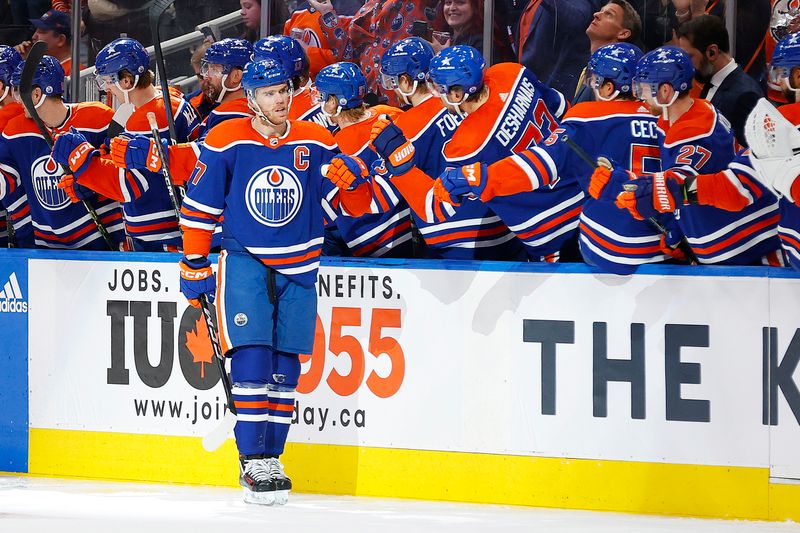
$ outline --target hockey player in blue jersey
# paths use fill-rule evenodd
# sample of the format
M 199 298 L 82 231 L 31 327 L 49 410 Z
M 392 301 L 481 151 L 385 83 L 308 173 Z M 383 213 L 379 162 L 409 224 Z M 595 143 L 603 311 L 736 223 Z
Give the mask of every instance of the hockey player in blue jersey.
M 453 136 L 444 146 L 444 156 L 448 166 L 456 167 L 478 162 L 489 164 L 544 142 L 557 127 L 567 108 L 566 100 L 560 93 L 542 84 L 531 71 L 519 64 L 503 63 L 492 66 L 484 72 L 484 60 L 474 47 L 458 45 L 442 50 L 431 62 L 428 78 L 431 89 L 439 97 L 450 112 L 464 117 Z M 559 261 L 563 249 L 577 256 L 577 231 L 584 194 L 576 180 L 563 179 L 531 192 L 493 198 L 485 202 L 521 240 L 531 261 Z M 434 193 L 441 201 L 454 201 L 440 184 L 434 187 Z
M 51 151 L 35 122 L 27 116 L 27 111 L 9 121 L 0 139 L 0 191 L 4 204 L 10 208 L 18 235 L 23 237 L 28 233 L 26 221 L 32 221 L 34 244 L 38 247 L 63 249 L 108 250 L 108 246 L 83 204 L 72 203 L 67 193 L 58 187 L 64 173 L 61 167 L 51 159 Z M 85 149 L 94 150 L 102 144 L 113 113 L 109 107 L 96 102 L 67 104 L 62 100 L 65 73 L 59 62 L 51 56 L 43 56 L 35 71 L 31 96 L 39 116 L 53 136 L 69 134 L 70 130 L 86 139 Z M 118 249 L 125 239 L 121 211 L 118 203 L 107 199 L 99 199 L 96 194 L 90 192 L 84 197 L 95 210 L 101 222 L 110 234 L 113 249 Z M 13 75 L 12 81 L 17 97 L 23 66 L 20 62 Z
M 69 195 L 81 199 L 85 187 L 123 204 L 125 224 L 136 251 L 161 251 L 176 250 L 181 242 L 178 224 L 163 176 L 151 170 L 117 168 L 110 158 L 102 158 L 99 150 L 86 151 L 80 158 L 70 157 L 84 146 L 85 139 L 81 134 L 65 133 L 56 139 L 53 156 L 59 163 L 68 164 L 75 178 L 64 183 Z M 170 139 L 167 124 L 165 101 L 170 102 L 170 111 L 174 117 L 177 139 L 170 140 L 179 143 L 195 139 L 198 133 L 199 123 L 195 110 L 176 94 L 162 95 L 153 84 L 154 75 L 149 69 L 150 59 L 146 50 L 139 42 L 128 38 L 120 38 L 105 46 L 97 55 L 95 65 L 98 85 L 103 89 L 110 92 L 117 101 L 133 105 L 135 110 L 126 123 L 122 136 L 149 135 L 151 131 L 147 118 L 149 112 L 155 113 L 161 138 Z
M 15 195 L 13 189 L 19 186 L 19 183 L 4 180 L 0 180 L 0 199 L 0 204 L 5 206 L 7 201 L 12 210 L 0 209 L 0 248 L 11 247 L 33 247 L 33 238 L 30 213 L 24 191 Z M 12 88 L 12 79 L 14 71 L 23 60 L 17 51 L 12 47 L 0 45 L 0 133 L 1 135 L 9 121 L 17 116 L 22 115 L 24 110 L 22 104 L 14 100 Z
M 201 72 L 204 77 L 207 94 L 217 105 L 200 125 L 197 141 L 169 145 L 166 139 L 161 139 L 167 158 L 171 176 L 175 183 L 184 187 L 195 166 L 200 152 L 201 143 L 212 128 L 226 120 L 236 118 L 245 118 L 253 116 L 246 99 L 241 84 L 243 68 L 252 59 L 253 49 L 249 42 L 242 39 L 227 38 L 211 44 L 206 50 L 201 61 Z M 139 134 L 130 136 L 124 135 L 112 140 L 110 146 L 112 160 L 117 167 L 129 170 L 160 172 L 162 161 L 157 157 L 152 157 L 157 151 L 152 143 L 152 136 Z
M 457 208 L 436 202 L 433 197 L 433 179 L 446 169 L 441 147 L 453 136 L 461 118 L 447 111 L 439 99 L 433 96 L 425 81 L 434 52 L 429 43 L 417 37 L 409 37 L 394 44 L 384 53 L 381 62 L 381 84 L 386 91 L 394 91 L 399 101 L 412 107 L 395 117 L 393 124 L 388 118 L 376 121 L 371 132 L 373 146 L 386 163 L 391 182 L 403 196 L 412 208 L 412 216 L 426 244 L 426 256 L 433 258 L 464 259 L 525 260 L 525 253 L 521 243 L 502 221 L 482 202 L 466 202 Z M 414 153 L 408 164 L 395 166 L 392 154 L 402 150 L 408 139 L 413 143 Z
M 240 456 L 240 479 L 246 502 L 263 504 L 286 503 L 291 484 L 280 461 L 291 422 L 296 388 L 301 371 L 298 354 L 312 352 L 316 320 L 316 280 L 323 233 L 323 199 L 331 189 L 339 187 L 341 203 L 355 216 L 367 211 L 372 198 L 366 166 L 360 160 L 338 154 L 337 144 L 325 128 L 310 122 L 288 120 L 292 89 L 291 74 L 275 61 L 256 61 L 245 66 L 243 84 L 250 106 L 257 117 L 227 120 L 209 133 L 181 210 L 184 256 L 181 262 L 181 290 L 194 306 L 203 295 L 216 303 L 222 350 L 231 360 L 232 392 L 238 414 L 235 436 Z M 219 283 L 216 288 L 208 256 L 212 232 L 219 222 L 223 228 L 222 252 L 219 261 Z
M 638 63 L 634 86 L 638 96 L 646 102 L 654 114 L 659 115 L 658 129 L 662 172 L 649 176 L 640 175 L 626 185 L 627 189 L 617 195 L 617 204 L 628 209 L 635 218 L 645 219 L 676 211 L 679 228 L 700 263 L 745 265 L 767 264 L 774 259 L 780 246 L 777 235 L 778 205 L 775 196 L 756 181 L 732 173 L 723 175 L 724 181 L 697 176 L 703 174 L 713 175 L 726 169 L 735 157 L 735 145 L 730 125 L 708 101 L 692 99 L 689 93 L 694 73 L 692 62 L 687 53 L 676 47 L 666 46 L 648 53 Z M 599 168 L 591 178 L 595 186 L 600 189 L 614 174 L 626 171 Z M 731 178 L 741 198 L 749 198 L 743 202 L 729 196 Z
M 356 218 L 341 209 L 337 191 L 332 191 L 326 199 L 328 220 L 334 221 L 352 254 L 361 257 L 394 257 L 407 258 L 413 256 L 412 237 L 412 226 L 409 206 L 389 180 L 378 174 L 373 174 L 372 180 L 375 200 L 369 213 Z M 329 65 L 320 70 L 315 80 L 315 87 L 323 111 L 339 128 L 334 137 L 342 152 L 359 158 L 371 168 L 379 158 L 370 146 L 370 134 L 372 126 L 383 113 L 394 117 L 401 111 L 393 107 L 380 105 L 368 108 L 363 104 L 367 89 L 365 78 L 355 63 L 343 62 Z
M 580 252 L 587 263 L 616 274 L 631 274 L 641 264 L 663 262 L 678 254 L 666 241 L 665 236 L 649 221 L 637 220 L 620 211 L 612 202 L 598 201 L 589 185 L 595 162 L 600 156 L 613 161 L 616 166 L 640 174 L 660 171 L 660 159 L 655 117 L 650 113 L 649 108 L 634 99 L 632 88 L 637 62 L 643 54 L 637 47 L 626 43 L 605 45 L 592 54 L 586 72 L 586 82 L 596 101 L 581 103 L 571 108 L 549 139 L 541 144 L 491 164 L 476 163 L 448 170 L 442 177 L 441 183 L 451 196 L 457 197 L 468 194 L 486 201 L 498 196 L 506 196 L 544 187 L 561 179 L 577 180 L 589 196 L 584 203 L 580 219 Z M 673 222 L 673 215 L 663 215 L 661 223 L 668 226 Z M 616 177 L 628 180 L 627 174 L 619 172 Z M 621 190 L 621 183 L 615 185 Z

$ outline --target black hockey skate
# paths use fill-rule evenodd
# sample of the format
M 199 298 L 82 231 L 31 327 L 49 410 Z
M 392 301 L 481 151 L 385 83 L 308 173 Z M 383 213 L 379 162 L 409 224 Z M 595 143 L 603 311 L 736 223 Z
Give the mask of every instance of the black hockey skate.
M 272 469 L 268 461 L 263 455 L 240 455 L 240 484 L 243 488 L 244 492 L 244 501 L 248 503 L 252 503 L 264 505 L 273 505 L 276 501 L 277 485 L 272 475 Z
M 283 469 L 283 466 L 279 459 L 274 457 L 265 459 L 268 468 L 271 481 L 275 484 L 275 497 L 274 504 L 283 505 L 288 502 L 288 496 L 292 486 L 291 480 L 286 475 Z

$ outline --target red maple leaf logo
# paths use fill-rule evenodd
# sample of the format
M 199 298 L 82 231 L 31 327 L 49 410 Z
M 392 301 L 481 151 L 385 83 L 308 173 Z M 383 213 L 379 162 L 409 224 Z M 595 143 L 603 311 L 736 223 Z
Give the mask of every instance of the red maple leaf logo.
M 193 362 L 201 364 L 201 379 L 204 379 L 204 364 L 211 364 L 213 360 L 214 354 L 208 332 L 208 329 L 202 314 L 195 323 L 195 328 L 186 333 L 186 341 L 185 346 L 191 353 L 193 358 Z

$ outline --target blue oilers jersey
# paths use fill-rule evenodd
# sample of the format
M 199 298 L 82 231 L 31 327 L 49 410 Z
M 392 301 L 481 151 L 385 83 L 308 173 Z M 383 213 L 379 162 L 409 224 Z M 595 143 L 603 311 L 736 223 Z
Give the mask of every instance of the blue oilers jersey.
M 800 270 L 800 208 L 795 203 L 788 200 L 785 197 L 780 199 L 779 203 L 780 211 L 780 222 L 778 228 L 779 236 L 783 250 L 790 266 L 796 270 Z
M 328 220 L 334 221 L 343 239 L 354 256 L 361 257 L 409 257 L 413 256 L 410 207 L 388 178 L 378 174 L 372 176 L 374 199 L 370 213 L 357 217 L 350 216 L 341 206 L 338 189 L 332 189 L 326 199 L 326 211 Z M 358 157 L 370 168 L 380 157 L 369 147 L 369 137 L 373 122 L 382 114 L 397 115 L 398 109 L 385 106 L 377 106 L 368 110 L 368 118 L 358 123 L 347 126 L 336 133 L 335 138 L 339 147 L 346 154 Z
M 590 179 L 594 169 L 570 147 L 568 141 L 581 147 L 592 162 L 601 156 L 608 158 L 614 167 L 630 170 L 636 175 L 651 174 L 662 171 L 657 129 L 657 118 L 651 114 L 648 108 L 635 101 L 616 101 L 612 102 L 589 102 L 579 104 L 569 110 L 554 135 L 537 150 L 530 154 L 531 159 L 539 157 L 540 163 L 531 167 L 545 169 L 555 167 L 559 175 L 546 178 L 551 181 L 558 179 L 576 180 L 584 191 L 588 193 Z M 639 265 L 666 261 L 671 259 L 661 251 L 661 232 L 647 220 L 637 220 L 616 206 L 613 201 L 615 194 L 609 195 L 612 200 L 596 200 L 587 194 L 580 217 L 579 236 L 580 251 L 586 262 L 605 271 L 623 275 L 632 273 Z M 622 192 L 622 182 L 611 181 L 607 186 L 608 191 Z M 673 215 L 663 215 L 666 220 Z
M 131 170 L 125 172 L 125 179 L 121 178 L 123 193 L 125 200 L 123 207 L 127 231 L 134 240 L 136 248 L 145 251 L 157 251 L 179 246 L 182 241 L 174 209 L 162 174 L 144 170 Z M 169 140 L 169 133 L 163 99 L 158 96 L 135 111 L 128 120 L 125 129 L 125 133 L 150 136 L 151 132 L 146 113 L 155 112 L 161 138 Z M 199 120 L 194 108 L 181 98 L 171 95 L 171 106 L 175 123 L 177 137 L 176 142 L 182 143 L 197 139 L 199 127 Z
M 250 119 L 232 119 L 220 124 L 206 138 L 182 208 L 182 225 L 185 229 L 184 241 L 185 253 L 207 253 L 208 244 L 192 244 L 192 230 L 198 230 L 210 240 L 210 234 L 220 220 L 223 228 L 222 249 L 245 249 L 263 263 L 303 285 L 309 286 L 315 283 L 323 239 L 323 198 L 335 187 L 322 175 L 321 167 L 329 163 L 338 150 L 335 142 L 327 131 L 313 123 L 289 121 L 289 130 L 281 137 L 266 138 L 255 130 Z
M 467 201 L 456 207 L 441 203 L 440 209 L 450 210 L 441 216 L 436 216 L 437 208 L 432 192 L 433 179 L 441 174 L 446 167 L 442 151 L 444 145 L 452 136 L 461 121 L 458 116 L 447 112 L 439 99 L 431 96 L 418 105 L 403 112 L 395 118 L 395 123 L 415 146 L 415 162 L 416 168 L 401 176 L 391 177 L 392 183 L 400 192 L 412 208 L 412 215 L 426 244 L 427 257 L 442 259 L 501 260 L 524 260 L 526 256 L 522 244 L 495 213 L 480 201 Z
M 15 220 L 19 217 L 18 229 L 24 229 L 28 215 L 33 227 L 34 243 L 38 247 L 69 249 L 104 250 L 109 248 L 82 203 L 72 203 L 66 193 L 57 186 L 64 174 L 63 169 L 50 158 L 50 148 L 32 120 L 20 115 L 9 122 L 4 131 L 0 143 L 0 170 L 4 174 L 6 185 L 14 181 L 20 183 L 21 187 L 15 191 L 5 190 L 9 197 L 3 201 Z M 64 124 L 53 131 L 54 135 L 74 128 L 84 135 L 93 146 L 98 147 L 104 143 L 107 128 L 114 111 L 99 103 L 68 104 L 68 117 Z M 89 201 L 116 244 L 124 241 L 124 228 L 119 203 L 108 200 L 99 201 L 95 198 Z
M 202 122 L 199 128 L 199 141 L 203 141 L 211 129 L 220 123 L 226 120 L 236 118 L 245 118 L 254 116 L 248 105 L 246 98 L 242 97 L 221 103 L 214 108 Z
M 777 224 L 780 216 L 777 199 L 761 185 L 754 182 L 752 186 L 756 192 L 753 202 L 740 211 L 732 212 L 705 205 L 684 205 L 678 209 L 678 223 L 689 244 L 700 262 L 706 264 L 732 264 L 737 265 L 760 264 L 763 257 L 779 248 L 780 244 L 777 235 Z M 661 156 L 663 168 L 684 176 L 716 173 L 727 169 L 736 155 L 733 135 L 729 124 L 710 103 L 704 100 L 695 100 L 693 106 L 671 126 L 662 118 L 659 122 L 659 138 L 662 148 Z
M 447 165 L 456 166 L 477 162 L 489 164 L 538 145 L 549 138 L 568 108 L 563 95 L 540 82 L 531 71 L 516 63 L 501 63 L 488 69 L 485 74 L 485 82 L 489 90 L 488 98 L 477 110 L 466 117 L 443 149 Z M 525 245 L 530 260 L 539 261 L 557 254 L 568 241 L 576 237 L 579 216 L 585 195 L 575 180 L 563 179 L 546 187 L 510 196 L 498 196 L 486 202 L 489 208 L 500 217 Z
M 310 82 L 293 94 L 292 101 L 289 112 L 289 118 L 292 120 L 301 120 L 314 122 L 326 128 L 333 134 L 339 130 L 338 126 L 332 123 L 322 111 L 321 106 L 313 101 L 311 87 Z

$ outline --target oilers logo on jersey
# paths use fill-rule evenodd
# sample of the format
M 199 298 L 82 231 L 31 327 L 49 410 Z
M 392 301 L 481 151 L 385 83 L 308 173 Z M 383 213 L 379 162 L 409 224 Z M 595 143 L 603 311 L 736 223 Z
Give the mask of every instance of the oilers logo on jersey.
M 301 184 L 299 179 L 292 171 L 285 167 L 272 165 L 262 168 L 252 176 L 246 188 L 245 196 L 247 208 L 254 219 L 260 223 L 269 227 L 280 227 L 291 221 L 299 211 L 303 195 Z
M 40 157 L 35 160 L 31 167 L 31 179 L 36 196 L 43 208 L 47 210 L 54 211 L 58 210 L 70 204 L 70 200 L 64 190 L 58 188 L 58 184 L 64 173 L 60 166 L 52 160 L 49 154 Z

